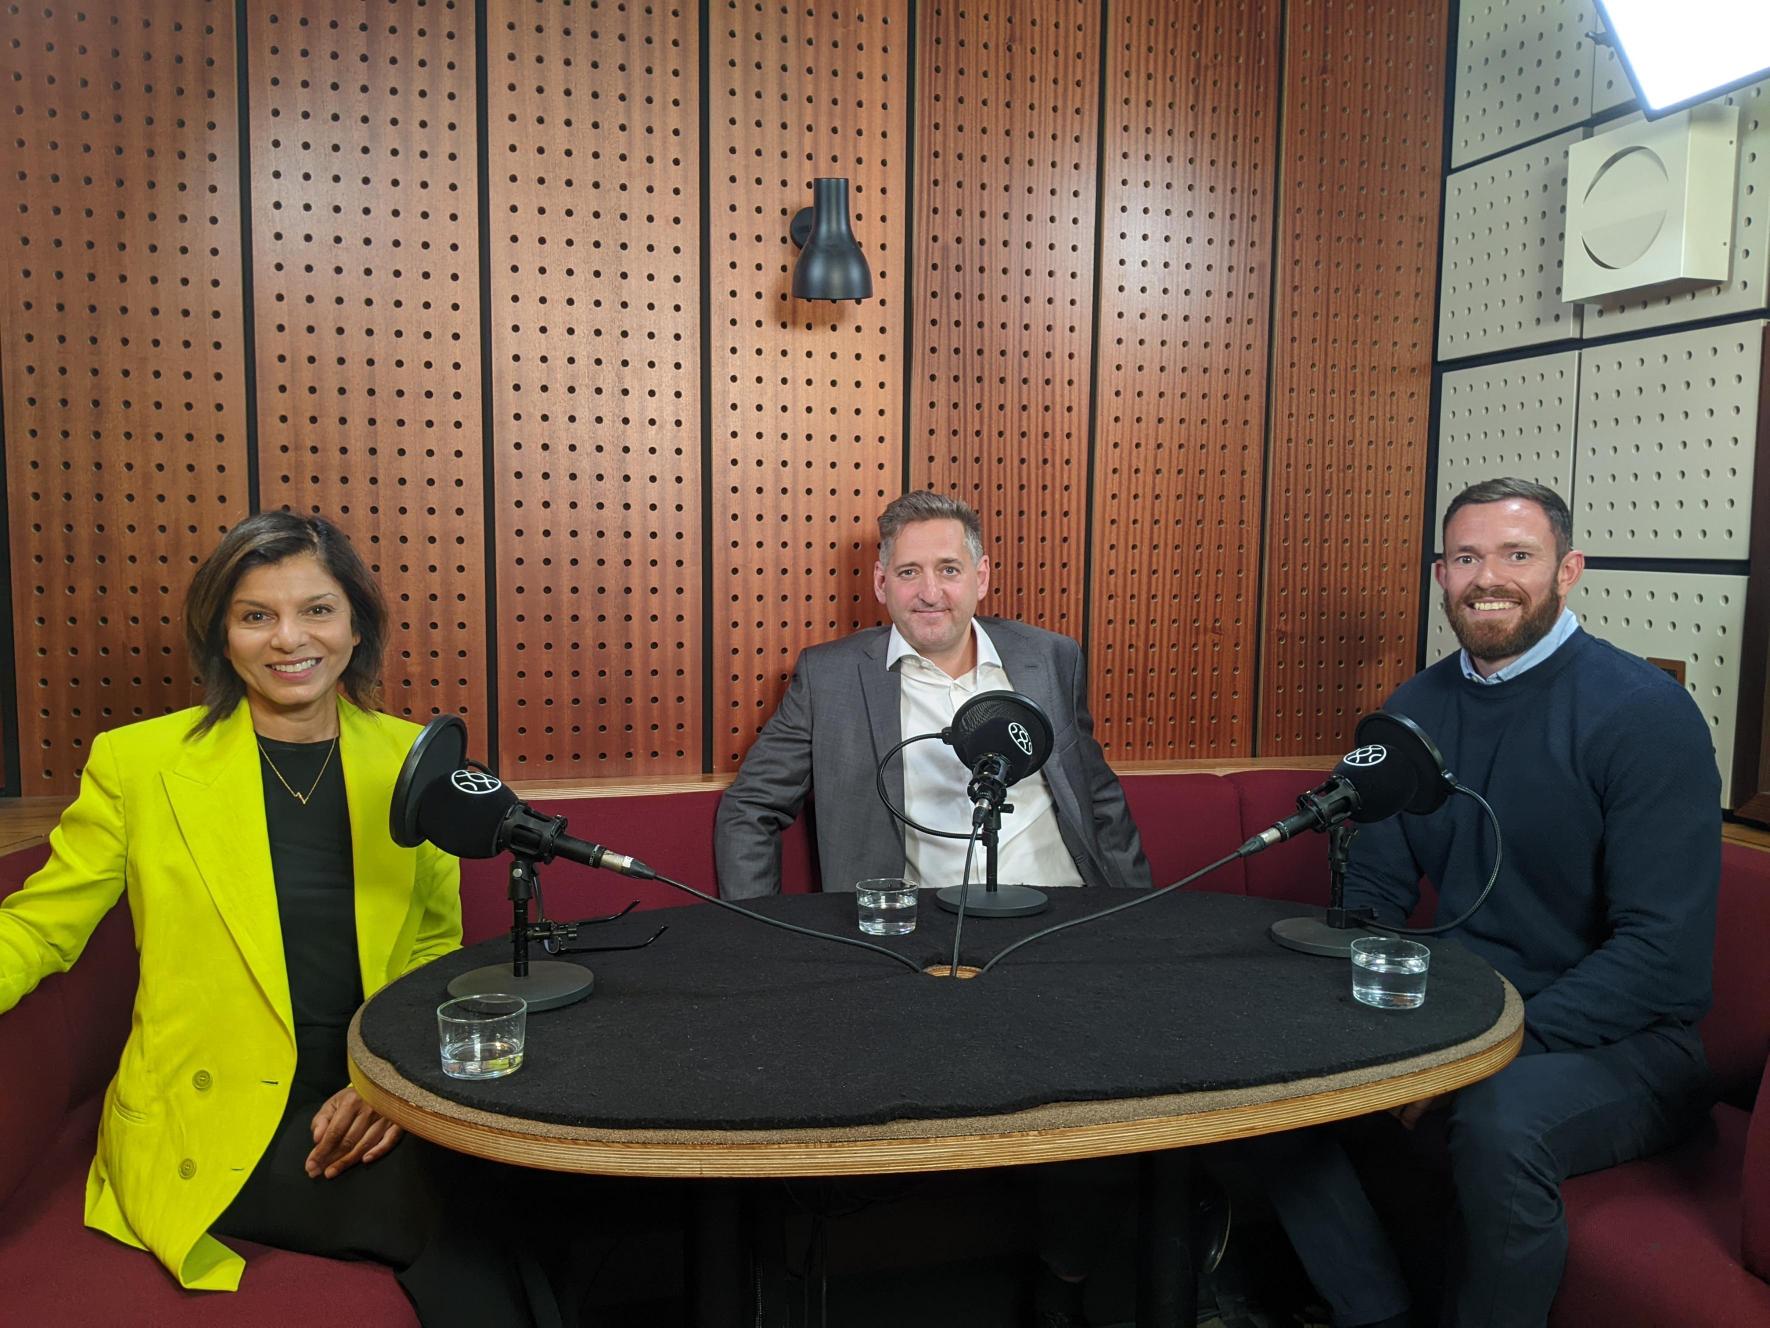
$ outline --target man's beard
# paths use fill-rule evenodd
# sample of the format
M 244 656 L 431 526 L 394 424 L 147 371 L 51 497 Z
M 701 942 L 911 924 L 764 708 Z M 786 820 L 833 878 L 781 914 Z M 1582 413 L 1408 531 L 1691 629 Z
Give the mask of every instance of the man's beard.
M 1483 621 L 1476 611 L 1454 603 L 1447 591 L 1443 599 L 1444 612 L 1460 644 L 1471 658 L 1485 663 L 1513 659 L 1523 654 L 1549 634 L 1560 615 L 1565 598 L 1549 593 L 1533 608 L 1525 609 L 1510 626 Z M 1470 595 L 1477 599 L 1515 598 L 1511 596 L 1486 595 Z

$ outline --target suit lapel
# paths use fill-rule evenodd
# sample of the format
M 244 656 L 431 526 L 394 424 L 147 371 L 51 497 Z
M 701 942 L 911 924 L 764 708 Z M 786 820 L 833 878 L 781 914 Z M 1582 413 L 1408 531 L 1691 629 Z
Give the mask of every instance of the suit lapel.
M 358 954 L 365 995 L 374 993 L 392 977 L 392 949 L 403 928 L 410 901 L 416 854 L 393 843 L 390 832 L 390 796 L 406 751 L 392 744 L 373 716 L 340 701 L 340 756 L 343 762 L 351 832 Z
M 183 744 L 178 760 L 162 773 L 162 781 L 187 848 L 222 919 L 233 936 L 255 980 L 287 1027 L 293 1028 L 288 983 L 269 848 L 260 757 L 248 706 L 244 703 L 197 741 Z
M 901 739 L 901 701 L 899 676 L 885 666 L 885 661 L 889 632 L 881 629 L 867 642 L 857 663 L 861 693 L 866 710 L 873 743 L 874 767 Z M 904 768 L 900 754 L 885 771 L 886 786 L 895 806 L 901 810 L 904 805 Z
M 1066 765 L 1067 755 L 1074 747 L 1073 714 L 1059 687 L 1052 658 L 1021 631 L 1018 624 L 1007 620 L 988 619 L 983 625 L 996 646 L 1014 689 L 1031 698 L 1044 712 L 1053 724 L 1053 752 L 1043 769 L 1062 826 L 1069 831 L 1064 837 L 1074 854 L 1078 845 L 1085 854 L 1093 836 L 1084 832 L 1090 824 L 1092 815 L 1085 815 Z

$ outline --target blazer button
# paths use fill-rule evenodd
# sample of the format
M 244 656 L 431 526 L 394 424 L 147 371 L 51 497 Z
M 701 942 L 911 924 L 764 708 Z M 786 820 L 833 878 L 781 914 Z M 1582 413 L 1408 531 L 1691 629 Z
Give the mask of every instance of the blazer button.
M 211 1074 L 206 1070 L 200 1069 L 192 1075 L 192 1084 L 197 1091 L 206 1091 L 210 1089 L 213 1082 Z
M 178 1171 L 181 1178 L 187 1180 L 192 1179 L 196 1173 L 197 1168 L 194 1160 L 187 1158 L 180 1162 Z

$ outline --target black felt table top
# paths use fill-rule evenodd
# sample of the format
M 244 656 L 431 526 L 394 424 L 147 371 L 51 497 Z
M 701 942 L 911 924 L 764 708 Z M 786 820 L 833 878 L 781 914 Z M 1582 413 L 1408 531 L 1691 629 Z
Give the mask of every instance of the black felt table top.
M 1293 954 L 1266 936 L 1271 920 L 1309 912 L 1300 905 L 1205 892 L 1181 892 L 1026 946 L 983 977 L 957 982 L 914 973 L 880 955 L 786 933 L 707 905 L 634 915 L 586 932 L 598 945 L 638 942 L 664 921 L 670 929 L 648 949 L 580 957 L 595 972 L 595 995 L 573 1006 L 529 1015 L 525 1065 L 505 1079 L 469 1083 L 447 1078 L 439 1068 L 434 1011 L 453 976 L 509 957 L 508 939 L 486 942 L 437 960 L 379 992 L 362 1011 L 363 1045 L 434 1095 L 483 1110 L 561 1125 L 613 1128 L 745 1129 L 822 1127 L 993 1114 L 1048 1104 L 1239 1088 L 1331 1074 L 1440 1050 L 1484 1034 L 1501 1015 L 1504 988 L 1490 967 L 1453 943 L 1435 940 L 1426 1003 L 1413 1011 L 1381 1011 L 1352 1001 L 1348 960 Z M 1014 939 L 1134 893 L 1096 889 L 1052 890 L 1052 910 L 1032 919 L 966 919 L 961 959 L 979 965 Z M 748 901 L 757 911 L 815 928 L 856 936 L 854 896 L 832 893 Z M 924 892 L 917 932 L 879 942 L 923 963 L 946 962 L 954 921 Z

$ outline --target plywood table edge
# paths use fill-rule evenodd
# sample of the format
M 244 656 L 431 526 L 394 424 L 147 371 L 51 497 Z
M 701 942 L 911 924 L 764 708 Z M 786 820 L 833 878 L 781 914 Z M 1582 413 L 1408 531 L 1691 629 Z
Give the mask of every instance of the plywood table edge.
M 879 1125 L 789 1130 L 611 1130 L 528 1122 L 514 1128 L 508 1118 L 438 1097 L 412 1084 L 360 1042 L 360 1011 L 349 1033 L 351 1083 L 370 1106 L 411 1132 L 460 1153 L 547 1170 L 657 1178 L 838 1176 L 933 1171 L 1038 1163 L 1190 1146 L 1264 1134 L 1380 1111 L 1447 1092 L 1495 1073 L 1516 1057 L 1523 1037 L 1523 1004 L 1514 988 L 1505 982 L 1502 1013 L 1492 1028 L 1464 1043 L 1399 1062 L 1324 1076 L 1272 1086 L 1136 1099 L 1058 1103 L 997 1116 L 888 1122 Z

